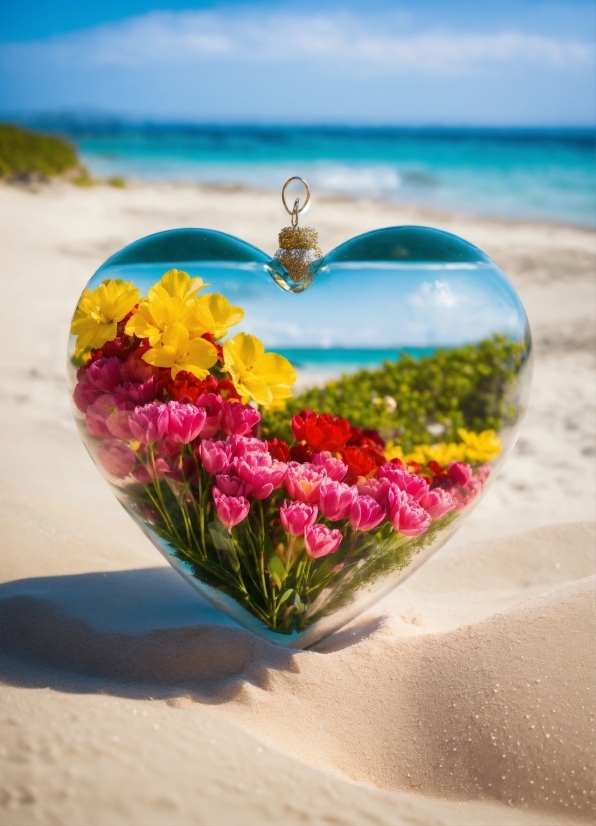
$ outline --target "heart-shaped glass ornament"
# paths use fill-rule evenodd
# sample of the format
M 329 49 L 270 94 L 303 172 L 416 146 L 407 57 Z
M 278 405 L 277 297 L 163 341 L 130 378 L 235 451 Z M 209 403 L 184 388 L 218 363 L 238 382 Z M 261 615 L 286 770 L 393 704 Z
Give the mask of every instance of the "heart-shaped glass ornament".
M 531 368 L 531 341 L 527 318 L 518 295 L 497 266 L 480 250 L 454 235 L 426 227 L 404 226 L 377 230 L 352 239 L 321 258 L 312 229 L 286 228 L 279 237 L 291 249 L 311 249 L 297 269 L 281 244 L 276 259 L 235 237 L 207 229 L 178 229 L 145 237 L 110 257 L 88 282 L 74 314 L 69 349 L 69 377 L 76 421 L 87 448 L 121 503 L 170 563 L 208 600 L 244 626 L 281 645 L 304 648 L 342 626 L 405 579 L 448 539 L 480 500 L 514 444 L 528 398 Z

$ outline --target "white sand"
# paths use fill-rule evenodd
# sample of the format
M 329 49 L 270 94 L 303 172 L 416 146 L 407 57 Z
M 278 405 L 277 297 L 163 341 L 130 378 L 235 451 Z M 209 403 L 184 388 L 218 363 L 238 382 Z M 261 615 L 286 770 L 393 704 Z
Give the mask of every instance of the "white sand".
M 528 309 L 537 347 L 534 393 L 520 442 L 498 482 L 455 539 L 412 578 L 359 620 L 307 652 L 280 651 L 225 621 L 171 570 L 119 507 L 85 453 L 71 421 L 64 375 L 64 349 L 70 316 L 84 282 L 111 252 L 140 236 L 168 227 L 200 225 L 223 229 L 273 252 L 283 217 L 276 198 L 260 193 L 227 193 L 184 187 L 76 188 L 58 184 L 36 193 L 0 187 L 0 504 L 0 823 L 204 823 L 555 824 L 593 821 L 594 815 L 594 484 L 594 232 L 573 228 L 452 216 L 362 202 L 318 201 L 309 218 L 320 229 L 323 249 L 376 226 L 422 222 L 457 232 L 487 250 L 511 277 Z

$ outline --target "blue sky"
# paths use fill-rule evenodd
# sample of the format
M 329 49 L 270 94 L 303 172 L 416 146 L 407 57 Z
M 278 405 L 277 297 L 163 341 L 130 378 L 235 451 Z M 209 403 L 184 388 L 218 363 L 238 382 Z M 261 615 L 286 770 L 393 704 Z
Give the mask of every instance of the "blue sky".
M 595 118 L 595 4 L 583 0 L 547 3 L 542 0 L 442 0 L 343 2 L 209 2 L 126 0 L 96 0 L 90 4 L 64 0 L 4 0 L 0 5 L 0 112 L 6 115 L 82 111 L 161 120 L 286 123 L 533 125 L 593 125 Z

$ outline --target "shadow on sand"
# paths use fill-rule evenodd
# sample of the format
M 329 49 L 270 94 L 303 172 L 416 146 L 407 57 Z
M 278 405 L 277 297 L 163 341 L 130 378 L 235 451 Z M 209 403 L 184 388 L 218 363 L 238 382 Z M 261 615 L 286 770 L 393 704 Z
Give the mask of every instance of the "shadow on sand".
M 0 585 L 0 677 L 4 682 L 31 687 L 42 685 L 65 691 L 100 691 L 134 697 L 191 695 L 206 702 L 223 702 L 235 694 L 246 681 L 266 690 L 270 669 L 298 672 L 298 653 L 273 645 L 242 628 L 205 601 L 174 571 L 164 567 L 137 570 L 25 579 Z M 320 651 L 333 651 L 350 646 L 374 632 L 380 623 L 376 619 L 357 629 L 334 634 Z

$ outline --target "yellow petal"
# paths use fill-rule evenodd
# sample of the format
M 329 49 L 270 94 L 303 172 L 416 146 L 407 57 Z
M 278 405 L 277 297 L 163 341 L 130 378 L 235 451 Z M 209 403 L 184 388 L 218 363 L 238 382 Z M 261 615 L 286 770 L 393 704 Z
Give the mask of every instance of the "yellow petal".
M 170 368 L 174 366 L 177 357 L 177 353 L 174 347 L 160 345 L 145 352 L 142 357 L 147 363 L 157 367 L 163 367 Z
M 213 335 L 218 339 L 224 336 L 227 332 L 228 328 L 235 325 L 241 321 L 244 316 L 244 310 L 236 306 L 232 306 L 228 300 L 222 295 L 218 293 L 204 295 L 199 301 L 204 306 L 209 309 L 214 321 Z
M 212 315 L 208 307 L 204 305 L 201 301 L 197 300 L 186 304 L 186 309 L 181 320 L 184 324 L 197 338 L 205 333 L 214 333 L 215 327 L 216 326 Z
M 217 351 L 214 345 L 205 339 L 198 338 L 189 341 L 186 362 L 202 368 L 209 368 L 217 362 Z
M 173 298 L 177 297 L 185 301 L 194 297 L 198 291 L 207 286 L 200 277 L 191 278 L 188 273 L 176 269 L 172 269 L 165 273 L 159 282 L 161 287 Z
M 251 370 L 256 361 L 264 354 L 264 347 L 262 343 L 259 339 L 252 335 L 244 333 L 238 333 L 224 345 L 224 350 L 229 344 L 232 349 L 234 359 L 239 361 L 244 365 L 247 370 Z
M 161 337 L 162 330 L 156 325 L 146 304 L 142 304 L 139 308 L 139 311 L 130 318 L 125 327 L 125 333 L 128 335 L 135 335 L 139 338 L 148 338 L 152 345 L 156 345 Z
M 284 357 L 276 353 L 269 352 L 264 354 L 258 358 L 253 368 L 254 372 L 269 385 L 283 385 L 289 387 L 295 383 L 297 376 L 296 371 L 288 360 Z
M 173 323 L 164 333 L 162 339 L 163 346 L 168 346 L 173 348 L 178 356 L 185 357 L 188 352 L 190 336 L 186 327 L 180 323 Z
M 273 394 L 271 390 L 263 380 L 252 375 L 244 378 L 243 382 L 237 388 L 241 396 L 250 395 L 259 405 L 269 405 L 273 400 Z

